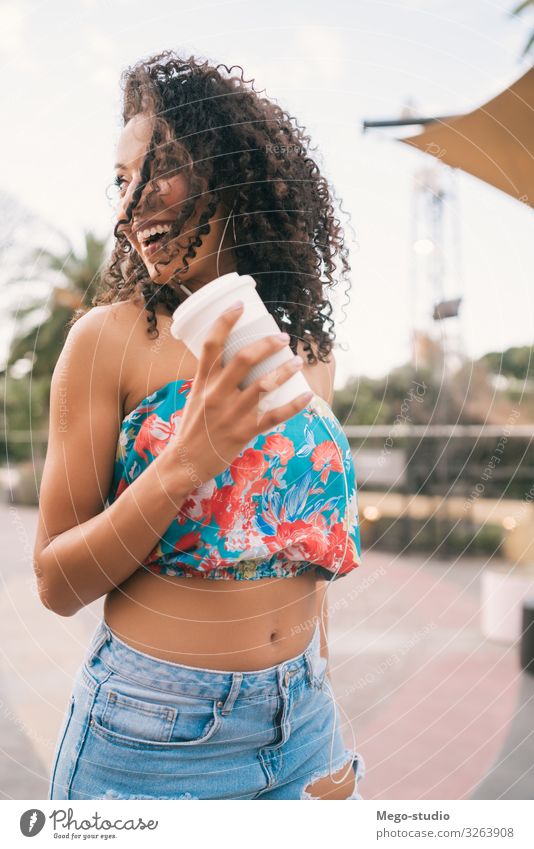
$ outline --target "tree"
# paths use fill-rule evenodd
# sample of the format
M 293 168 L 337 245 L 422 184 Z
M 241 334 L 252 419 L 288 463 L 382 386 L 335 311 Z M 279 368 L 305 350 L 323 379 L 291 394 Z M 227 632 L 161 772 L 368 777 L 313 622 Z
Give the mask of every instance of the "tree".
M 22 308 L 11 303 L 7 308 L 15 323 L 0 392 L 4 413 L 4 427 L 9 423 L 8 431 L 3 435 L 4 450 L 13 459 L 20 459 L 41 453 L 43 446 L 34 434 L 47 431 L 51 377 L 67 335 L 67 324 L 75 310 L 83 306 L 89 307 L 96 292 L 101 269 L 106 258 L 105 242 L 88 231 L 84 236 L 84 248 L 79 255 L 66 239 L 62 239 L 65 249 L 55 253 L 51 250 L 33 249 L 20 265 L 18 273 L 9 279 L 9 285 L 25 292 Z M 31 262 L 36 264 L 38 274 L 23 271 L 32 268 Z
M 487 352 L 481 359 L 493 374 L 502 376 L 508 378 L 515 378 L 521 381 L 532 380 L 534 377 L 534 350 L 532 346 L 515 346 L 509 348 L 502 352 Z
M 510 12 L 511 15 L 518 16 L 523 14 L 527 11 L 532 11 L 534 8 L 534 0 L 524 0 Z M 526 55 L 532 51 L 534 47 L 534 31 L 533 29 L 523 49 L 522 56 Z
M 84 237 L 85 241 L 84 250 L 79 256 L 70 245 L 64 253 L 56 254 L 48 250 L 37 249 L 32 252 L 32 259 L 44 272 L 52 277 L 47 297 L 38 296 L 30 297 L 28 302 L 14 314 L 17 324 L 7 361 L 8 368 L 21 361 L 28 360 L 32 378 L 44 378 L 50 380 L 55 365 L 65 341 L 67 331 L 66 326 L 74 311 L 82 306 L 89 307 L 96 292 L 101 268 L 105 260 L 105 242 L 88 231 Z

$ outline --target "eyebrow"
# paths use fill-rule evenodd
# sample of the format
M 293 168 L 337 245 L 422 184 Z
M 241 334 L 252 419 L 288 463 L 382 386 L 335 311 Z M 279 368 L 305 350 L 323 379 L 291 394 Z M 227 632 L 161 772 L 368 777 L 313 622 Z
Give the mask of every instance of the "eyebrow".
M 127 166 L 121 163 L 116 163 L 114 167 L 116 169 L 122 168 L 120 169 L 126 169 Z

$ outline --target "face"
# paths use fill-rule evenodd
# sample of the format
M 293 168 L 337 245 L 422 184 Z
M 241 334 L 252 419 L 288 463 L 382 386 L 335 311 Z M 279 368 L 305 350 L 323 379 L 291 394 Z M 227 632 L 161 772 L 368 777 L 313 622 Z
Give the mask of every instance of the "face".
M 177 237 L 181 247 L 168 263 L 168 258 L 155 241 L 150 247 L 146 242 L 148 228 L 172 222 L 181 211 L 181 206 L 187 198 L 187 185 L 184 176 L 179 174 L 158 180 L 160 192 L 151 196 L 151 209 L 146 207 L 146 198 L 152 187 L 147 186 L 132 213 L 133 219 L 131 223 L 121 226 L 122 231 L 143 262 L 152 281 L 158 284 L 185 282 L 190 291 L 194 291 L 217 277 L 217 254 L 230 210 L 226 204 L 221 202 L 210 222 L 210 233 L 202 236 L 202 245 L 196 249 L 196 258 L 187 260 L 190 264 L 187 271 L 183 270 L 183 257 L 189 236 L 193 235 L 206 204 L 200 197 L 193 217 L 183 225 L 182 232 L 188 234 Z M 117 221 L 126 218 L 126 210 L 138 183 L 145 153 L 150 141 L 152 130 L 151 116 L 140 114 L 132 118 L 125 126 L 120 136 L 116 152 L 116 172 L 119 188 L 119 202 L 117 212 Z M 235 269 L 235 261 L 231 250 L 224 250 L 234 244 L 231 224 L 227 228 L 219 256 L 219 276 Z M 176 251 L 176 241 L 173 247 Z M 160 264 L 156 270 L 158 260 Z

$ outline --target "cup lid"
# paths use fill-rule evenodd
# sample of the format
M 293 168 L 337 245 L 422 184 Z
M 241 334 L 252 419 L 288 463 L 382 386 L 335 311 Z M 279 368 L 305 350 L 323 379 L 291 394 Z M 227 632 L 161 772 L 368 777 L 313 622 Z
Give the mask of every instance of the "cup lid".
M 240 275 L 236 272 L 230 272 L 204 285 L 200 289 L 188 296 L 186 300 L 177 307 L 173 314 L 173 320 L 181 322 L 188 321 L 192 313 L 196 314 L 201 309 L 208 304 L 212 305 L 215 300 L 225 295 L 231 298 L 234 290 L 236 290 L 243 286 L 256 287 L 256 282 L 251 275 Z

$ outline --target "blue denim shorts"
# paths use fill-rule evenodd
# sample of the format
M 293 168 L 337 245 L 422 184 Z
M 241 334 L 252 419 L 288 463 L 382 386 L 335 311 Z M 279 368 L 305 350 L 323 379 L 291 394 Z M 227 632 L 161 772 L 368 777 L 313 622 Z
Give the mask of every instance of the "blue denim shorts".
M 319 621 L 304 652 L 277 665 L 258 670 L 239 672 L 204 669 L 165 661 L 136 650 L 117 638 L 102 618 L 76 677 L 53 760 L 48 799 L 313 799 L 307 785 L 347 767 L 339 782 L 353 769 L 357 783 L 350 799 L 362 799 L 358 786 L 366 768 L 361 754 L 344 746 L 337 709 L 326 672 L 326 660 L 321 656 Z

